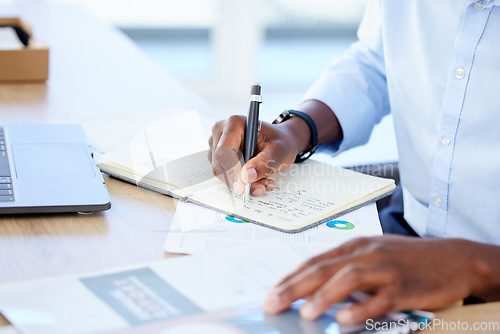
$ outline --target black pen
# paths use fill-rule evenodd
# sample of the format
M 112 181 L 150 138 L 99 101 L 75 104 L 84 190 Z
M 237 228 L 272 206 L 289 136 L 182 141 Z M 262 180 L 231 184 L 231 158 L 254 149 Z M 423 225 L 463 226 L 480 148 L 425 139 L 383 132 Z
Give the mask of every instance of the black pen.
M 256 149 L 258 132 L 259 128 L 259 107 L 262 100 L 260 93 L 261 93 L 261 86 L 258 84 L 253 84 L 251 88 L 250 105 L 247 119 L 246 124 L 244 142 L 244 158 L 245 164 L 252 158 L 254 157 Z M 245 189 L 243 195 L 243 201 L 246 202 L 248 198 L 250 191 L 251 184 L 246 184 Z

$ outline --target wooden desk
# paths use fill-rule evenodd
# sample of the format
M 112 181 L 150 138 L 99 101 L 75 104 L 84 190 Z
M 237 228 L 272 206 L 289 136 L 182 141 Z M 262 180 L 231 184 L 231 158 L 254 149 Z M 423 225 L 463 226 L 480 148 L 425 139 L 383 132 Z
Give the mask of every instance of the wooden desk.
M 0 5 L 1 16 L 21 16 L 31 24 L 37 40 L 44 40 L 50 46 L 50 79 L 45 83 L 0 83 L 0 113 L 4 123 L 26 122 L 41 123 L 80 123 L 84 125 L 92 144 L 102 151 L 116 151 L 129 138 L 143 127 L 180 110 L 197 109 L 209 116 L 212 112 L 205 102 L 188 90 L 150 60 L 129 40 L 116 30 L 97 20 L 78 6 L 42 3 Z M 151 260 L 165 258 L 162 246 L 176 206 L 173 199 L 111 178 L 105 178 L 112 202 L 112 210 L 88 215 L 71 214 L 0 217 L 0 283 L 55 275 L 80 273 Z M 108 132 L 117 124 L 127 126 L 120 131 Z M 0 325 L 6 325 L 6 320 L 0 317 Z M 119 123 L 128 118 L 134 122 Z
M 50 46 L 50 78 L 47 83 L 34 83 L 0 84 L 0 112 L 3 122 L 54 122 L 59 123 L 76 122 L 84 125 L 92 143 L 99 151 L 111 151 L 121 148 L 124 141 L 146 125 L 162 119 L 179 110 L 197 109 L 206 115 L 213 115 L 213 111 L 201 100 L 152 62 L 125 37 L 114 29 L 100 22 L 80 8 L 70 5 L 30 2 L 29 4 L 0 5 L 1 16 L 20 16 L 32 24 L 36 39 L 45 41 Z M 0 217 L 0 283 L 56 275 L 81 273 L 166 257 L 161 248 L 175 209 L 175 202 L 171 198 L 113 179 L 105 178 L 112 200 L 112 210 L 86 215 L 69 214 L 34 216 Z M 451 319 L 468 316 L 472 319 L 492 319 L 500 314 L 500 302 L 473 308 L 461 308 L 443 311 L 437 315 Z M 122 123 L 122 119 L 133 119 L 135 122 Z M 114 131 L 110 136 L 110 129 L 119 127 L 120 131 Z M 0 326 L 8 323 L 0 317 Z
M 426 330 L 421 333 L 500 333 L 500 302 L 480 304 L 457 307 L 451 307 L 447 309 L 435 312 L 435 318 L 441 325 L 436 324 L 433 330 Z M 474 330 L 473 327 L 477 325 L 480 326 L 490 326 L 489 329 L 482 330 L 478 326 L 479 330 Z M 459 320 L 463 329 L 452 329 L 455 328 L 451 326 L 459 326 Z
M 84 125 L 92 144 L 102 151 L 112 151 L 124 148 L 124 142 L 146 125 L 151 124 L 181 110 L 197 109 L 209 116 L 212 112 L 206 103 L 175 80 L 143 54 L 129 39 L 115 29 L 99 21 L 80 7 L 64 4 L 31 3 L 0 6 L 1 16 L 20 16 L 32 25 L 36 40 L 46 42 L 50 49 L 50 74 L 47 83 L 0 83 L 0 112 L 3 123 L 30 122 L 80 123 Z M 162 247 L 167 227 L 176 208 L 171 198 L 113 179 L 105 179 L 113 202 L 111 210 L 86 216 L 77 214 L 0 217 L 0 283 L 15 280 L 62 274 L 70 274 L 142 261 L 160 259 L 164 256 Z M 132 118 L 133 122 L 123 121 Z

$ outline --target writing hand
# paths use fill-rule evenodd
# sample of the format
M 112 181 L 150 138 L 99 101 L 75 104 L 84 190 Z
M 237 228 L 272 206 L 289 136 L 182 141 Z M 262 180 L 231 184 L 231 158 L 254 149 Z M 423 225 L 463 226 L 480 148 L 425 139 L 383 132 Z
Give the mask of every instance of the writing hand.
M 242 167 L 241 158 L 241 152 L 243 148 L 246 118 L 242 116 L 232 116 L 226 120 L 217 122 L 212 129 L 212 134 L 209 140 L 210 149 L 207 156 L 212 164 L 214 175 L 233 188 L 236 194 L 242 194 L 244 190 L 244 184 L 252 184 L 250 193 L 254 195 L 261 195 L 275 187 L 275 182 L 269 177 L 275 173 L 286 169 L 293 163 L 298 152 L 298 144 L 293 132 L 293 122 L 287 122 L 277 125 L 272 125 L 263 121 L 257 139 L 256 156 L 250 160 Z
M 246 118 L 242 116 L 232 116 L 226 120 L 217 122 L 212 129 L 212 134 L 209 140 L 210 149 L 208 153 L 208 157 L 212 164 L 214 174 L 234 190 L 236 194 L 243 194 L 245 184 L 252 183 L 250 194 L 261 195 L 274 188 L 275 182 L 270 178 L 274 173 L 285 170 L 294 162 L 298 153 L 304 151 L 309 145 L 311 141 L 311 135 L 309 127 L 305 121 L 298 117 L 294 117 L 280 124 L 274 125 L 262 122 L 261 130 L 258 135 L 256 156 L 250 160 L 242 168 L 241 158 L 243 149 Z M 342 140 L 343 134 L 338 120 L 332 110 L 322 102 L 314 100 L 309 100 L 299 105 L 299 110 L 308 113 L 315 123 L 318 131 L 318 145 Z

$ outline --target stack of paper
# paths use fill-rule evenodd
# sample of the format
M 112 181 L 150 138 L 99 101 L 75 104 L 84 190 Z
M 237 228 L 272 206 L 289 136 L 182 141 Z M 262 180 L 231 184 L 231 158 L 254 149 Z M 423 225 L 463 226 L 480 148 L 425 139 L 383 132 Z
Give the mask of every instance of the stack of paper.
M 336 247 L 345 242 L 357 237 L 382 235 L 377 209 L 374 203 L 340 217 L 300 233 L 288 234 L 254 224 L 247 223 L 243 220 L 192 204 L 183 202 L 179 202 L 164 245 L 164 251 L 173 253 L 200 254 L 210 251 L 234 247 L 243 243 L 273 238 L 281 239 L 297 252 L 307 257 L 315 255 Z

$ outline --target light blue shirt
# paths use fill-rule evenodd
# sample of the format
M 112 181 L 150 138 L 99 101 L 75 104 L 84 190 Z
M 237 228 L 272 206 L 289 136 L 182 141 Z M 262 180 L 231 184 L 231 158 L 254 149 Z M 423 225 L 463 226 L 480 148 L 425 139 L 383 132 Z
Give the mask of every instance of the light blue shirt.
M 392 112 L 398 145 L 400 171 L 403 190 L 405 218 L 415 231 L 422 236 L 439 238 L 456 237 L 500 245 L 500 0 L 372 0 L 369 4 L 358 32 L 359 40 L 340 59 L 336 59 L 306 94 L 305 99 L 321 100 L 334 111 L 343 129 L 344 138 L 339 147 L 339 152 L 367 142 L 373 126 L 385 115 Z

